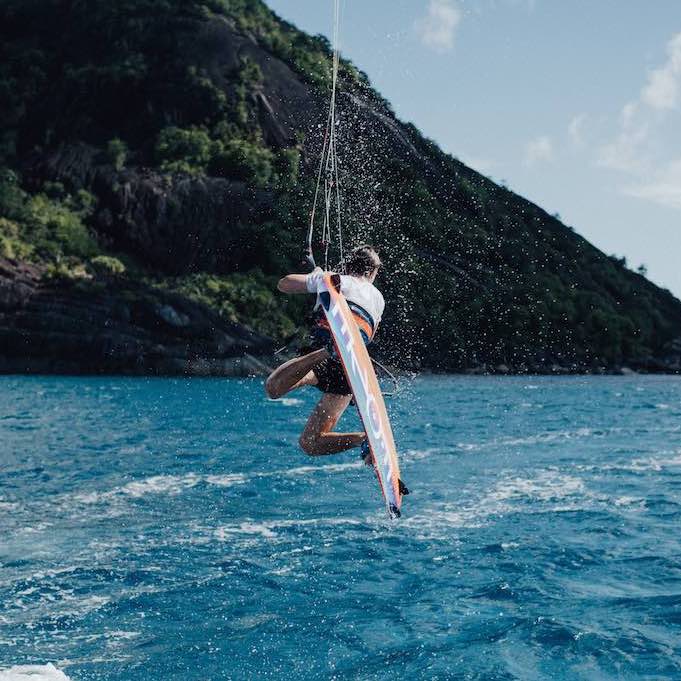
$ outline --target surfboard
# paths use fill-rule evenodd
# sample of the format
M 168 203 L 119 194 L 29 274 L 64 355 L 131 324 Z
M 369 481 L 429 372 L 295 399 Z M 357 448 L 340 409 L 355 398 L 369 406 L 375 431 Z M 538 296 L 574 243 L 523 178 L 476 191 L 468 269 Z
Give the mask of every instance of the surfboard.
M 383 495 L 390 518 L 400 517 L 402 496 L 399 491 L 399 464 L 391 425 L 387 413 L 382 393 L 370 358 L 346 300 L 335 285 L 331 274 L 325 273 L 319 284 L 319 297 L 334 340 L 340 361 L 343 367 L 368 439 L 374 467 Z

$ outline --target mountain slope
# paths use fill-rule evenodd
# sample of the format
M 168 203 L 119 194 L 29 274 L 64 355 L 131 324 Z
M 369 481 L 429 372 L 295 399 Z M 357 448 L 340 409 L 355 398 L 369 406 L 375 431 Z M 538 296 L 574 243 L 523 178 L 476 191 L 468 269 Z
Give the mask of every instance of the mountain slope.
M 288 340 L 304 317 L 304 302 L 279 299 L 273 292 L 276 276 L 299 265 L 322 137 L 329 80 L 329 47 L 325 39 L 307 36 L 276 17 L 260 0 L 126 0 L 120 3 L 7 0 L 0 9 L 0 80 L 3 177 L 0 182 L 1 242 L 5 257 L 37 262 L 61 290 L 106 287 L 109 293 L 136 284 L 210 306 L 227 322 L 244 324 L 279 341 Z M 344 61 L 341 70 L 338 128 L 346 242 L 370 241 L 378 247 L 387 266 L 380 282 L 389 306 L 378 347 L 382 356 L 405 367 L 424 366 L 437 369 L 584 370 L 625 365 L 648 370 L 678 370 L 681 303 L 614 258 L 608 257 L 543 210 L 444 154 L 411 125 L 401 123 L 362 73 Z M 17 308 L 5 306 L 0 326 L 17 327 Z

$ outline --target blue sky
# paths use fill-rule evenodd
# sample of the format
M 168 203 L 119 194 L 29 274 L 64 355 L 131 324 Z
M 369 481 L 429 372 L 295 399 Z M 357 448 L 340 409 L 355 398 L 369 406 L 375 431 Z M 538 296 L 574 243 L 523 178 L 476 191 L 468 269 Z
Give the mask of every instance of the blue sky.
M 342 53 L 368 74 L 375 87 L 391 102 L 400 118 L 412 122 L 446 151 L 554 213 L 604 251 L 626 256 L 631 267 L 646 264 L 649 278 L 681 297 L 681 0 L 353 0 L 343 0 L 341 43 Z M 265 0 L 281 16 L 307 32 L 331 35 L 333 2 L 329 0 Z

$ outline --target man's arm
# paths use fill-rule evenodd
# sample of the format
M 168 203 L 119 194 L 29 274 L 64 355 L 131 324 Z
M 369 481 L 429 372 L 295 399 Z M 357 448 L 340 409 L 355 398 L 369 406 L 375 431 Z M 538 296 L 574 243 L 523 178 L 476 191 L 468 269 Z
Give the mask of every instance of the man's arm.
M 307 275 L 303 274 L 289 274 L 280 279 L 277 287 L 279 291 L 288 294 L 292 294 L 309 293 L 307 286 Z

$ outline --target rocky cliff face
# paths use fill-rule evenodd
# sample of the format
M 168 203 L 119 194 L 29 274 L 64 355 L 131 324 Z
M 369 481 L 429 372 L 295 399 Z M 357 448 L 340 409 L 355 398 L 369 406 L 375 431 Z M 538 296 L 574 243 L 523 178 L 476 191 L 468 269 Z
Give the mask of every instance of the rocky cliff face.
M 47 181 L 63 183 L 69 190 L 88 189 L 97 197 L 97 206 L 90 223 L 102 243 L 114 250 L 134 254 L 149 270 L 170 274 L 182 274 L 196 269 L 229 272 L 243 267 L 250 253 L 250 263 L 257 262 L 256 244 L 248 244 L 240 238 L 240 225 L 260 225 L 272 218 L 274 198 L 272 192 L 249 187 L 246 183 L 221 178 L 163 174 L 148 168 L 128 168 L 118 171 L 102 157 L 101 152 L 89 145 L 78 143 L 63 146 L 48 154 L 33 154 L 23 168 L 23 174 L 28 185 L 38 189 Z
M 45 269 L 37 265 L 14 262 L 0 257 L 0 373 L 62 373 L 181 374 L 229 376 L 261 372 L 266 367 L 251 355 L 263 356 L 272 353 L 272 342 L 235 324 L 227 323 L 209 309 L 190 302 L 185 298 L 127 282 L 111 280 L 89 281 L 67 281 L 46 277 Z

